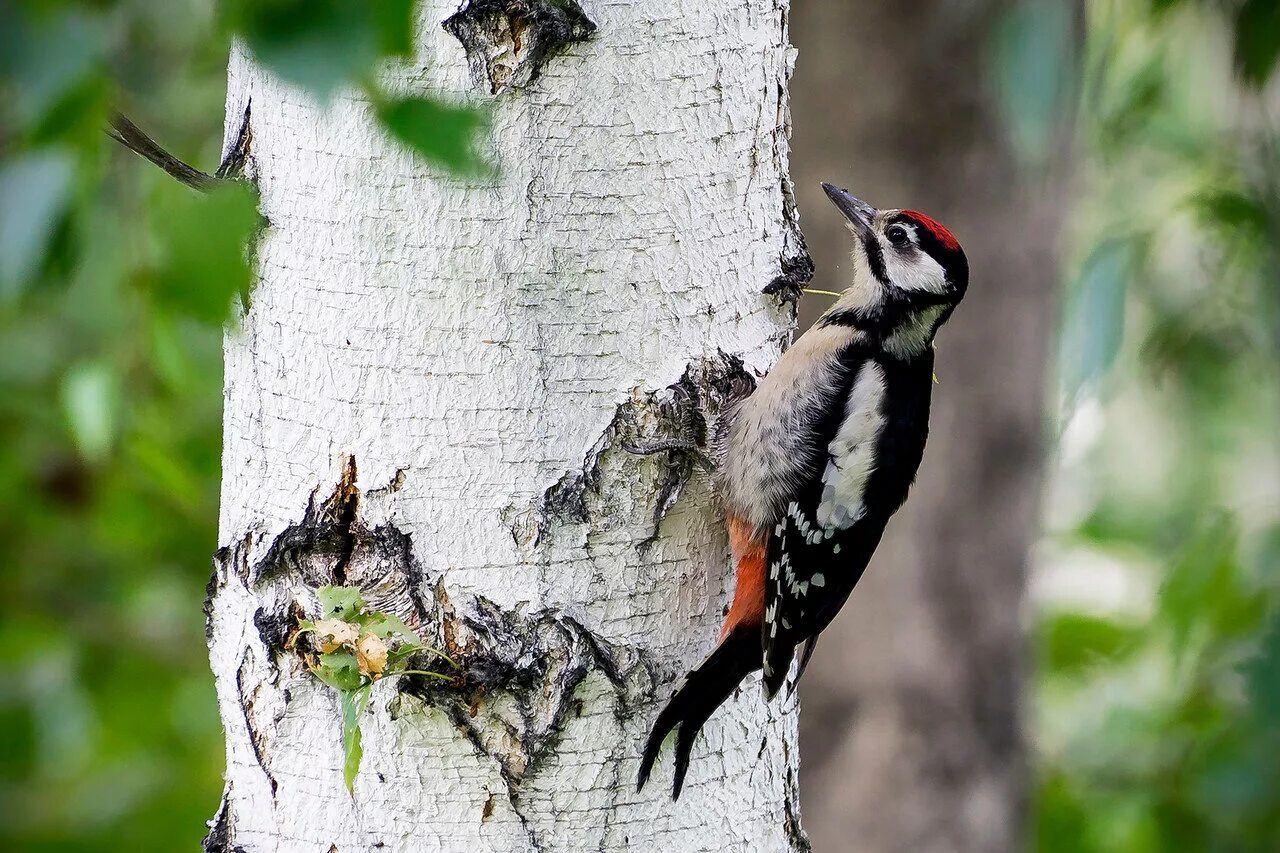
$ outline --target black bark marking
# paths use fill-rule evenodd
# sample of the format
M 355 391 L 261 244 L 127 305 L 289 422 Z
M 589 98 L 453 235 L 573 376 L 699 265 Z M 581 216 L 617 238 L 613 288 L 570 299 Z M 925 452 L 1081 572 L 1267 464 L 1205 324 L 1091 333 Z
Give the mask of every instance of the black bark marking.
M 351 559 L 356 544 L 356 533 L 353 529 L 359 508 L 359 493 L 356 487 L 357 471 L 355 457 L 350 455 L 338 485 L 329 502 L 329 514 L 334 517 L 334 528 L 337 535 L 340 549 L 332 570 L 334 580 L 337 585 L 346 585 L 346 567 Z
M 359 586 L 372 610 L 394 614 L 412 627 L 421 624 L 429 606 L 422 593 L 423 571 L 414 556 L 411 539 L 392 524 L 370 529 L 359 516 L 361 496 L 356 485 L 357 467 L 354 457 L 348 457 L 339 480 L 330 496 L 318 505 L 313 492 L 302 520 L 279 533 L 264 556 L 249 572 L 249 583 L 262 588 L 281 576 L 295 575 L 312 588 L 333 584 Z M 291 626 L 296 622 L 292 598 L 285 596 L 275 603 L 283 609 L 261 617 L 273 623 L 282 620 Z M 268 646 L 279 651 L 280 645 Z
M 236 679 L 236 686 L 244 721 L 256 762 L 268 780 L 274 800 L 278 790 L 278 783 L 268 765 L 266 758 L 267 753 L 265 741 L 265 736 L 253 718 L 254 708 L 254 697 L 246 694 L 244 679 L 246 669 L 250 664 L 249 653 L 246 651 L 237 670 Z
M 584 470 L 577 472 L 567 472 L 554 484 L 545 491 L 539 506 L 540 513 L 547 520 L 554 519 L 561 522 L 578 523 L 586 523 L 588 519 L 585 492 L 596 487 L 597 481 L 594 456 L 590 455 L 584 463 Z
M 379 488 L 373 489 L 366 493 L 366 498 L 370 499 L 384 497 L 388 496 L 397 492 L 402 488 L 406 480 L 407 474 L 407 470 L 403 468 L 398 468 L 390 481 L 384 486 Z
M 619 661 L 625 654 L 588 631 L 580 622 L 551 609 L 528 615 L 504 609 L 478 596 L 467 613 L 460 614 L 437 592 L 445 651 L 461 665 L 460 677 L 451 683 L 412 675 L 399 680 L 400 691 L 442 709 L 479 752 L 497 761 L 504 781 L 513 787 L 535 772 L 541 759 L 550 753 L 562 734 L 564 721 L 573 715 L 577 690 L 592 671 L 599 671 L 615 689 L 620 707 L 625 706 L 627 678 L 642 664 L 638 654 L 626 653 L 626 664 Z M 518 726 L 505 722 L 499 710 L 512 706 L 517 710 Z
M 390 524 L 370 528 L 361 517 L 356 461 L 348 458 L 333 492 L 323 500 L 313 491 L 301 520 L 274 537 L 261 560 L 251 563 L 252 535 L 218 552 L 206 612 L 213 614 L 217 595 L 232 578 L 241 581 L 256 595 L 259 604 L 252 617 L 271 669 L 261 681 L 245 670 L 251 659 L 247 654 L 236 673 L 236 687 L 254 753 L 275 792 L 277 784 L 267 765 L 269 753 L 253 706 L 264 683 L 279 684 L 282 667 L 302 673 L 301 652 L 284 648 L 301 618 L 316 615 L 313 591 L 320 586 L 341 582 L 359 587 L 370 609 L 397 615 L 430 647 L 441 649 L 460 665 L 456 672 L 428 652 L 418 667 L 455 675 L 448 681 L 408 675 L 395 682 L 400 692 L 441 710 L 478 753 L 495 762 L 513 808 L 536 846 L 532 827 L 521 814 L 519 799 L 522 785 L 559 743 L 566 722 L 580 714 L 582 685 L 592 673 L 598 673 L 614 690 L 613 712 L 619 721 L 627 719 L 631 677 L 651 668 L 641 650 L 614 646 L 572 617 L 551 609 L 528 614 L 522 607 L 509 611 L 480 596 L 454 604 L 441 577 L 428 578 L 416 559 L 411 537 Z M 404 702 L 392 703 L 393 719 L 406 713 Z
M 230 803 L 231 791 L 228 786 L 214 816 L 207 824 L 209 830 L 202 842 L 203 853 L 246 853 L 245 848 L 234 844 L 233 815 Z
M 251 114 L 251 98 L 246 104 L 236 138 L 217 169 L 214 176 L 219 179 L 228 180 L 244 178 L 251 155 L 252 133 L 250 120 Z
M 574 0 L 466 0 L 456 13 L 443 22 L 443 28 L 458 39 L 465 51 L 473 78 L 477 85 L 487 85 L 490 94 L 496 95 L 513 88 L 524 88 L 537 79 L 549 58 L 574 43 L 587 40 L 597 28 Z
M 793 853 L 812 853 L 812 845 L 801 824 L 799 809 L 799 789 L 794 770 L 788 767 L 785 781 L 784 792 L 784 828 L 791 842 L 789 850 Z
M 763 288 L 762 292 L 769 295 L 776 295 L 781 301 L 793 303 L 797 301 L 803 289 L 812 279 L 815 273 L 815 267 L 809 253 L 805 250 L 800 254 L 782 257 L 780 262 L 781 273 Z
M 227 547 L 217 549 L 213 557 L 214 567 L 205 588 L 206 595 L 202 607 L 202 611 L 204 615 L 204 631 L 207 645 L 212 642 L 214 630 L 213 617 L 214 599 L 222 584 L 220 567 L 227 564 L 231 557 L 231 549 Z
M 783 235 L 783 247 L 780 257 L 780 274 L 763 288 L 763 293 L 775 295 L 791 309 L 794 322 L 796 305 L 803 288 L 813 279 L 815 267 L 799 224 L 799 217 L 793 183 L 782 159 L 791 126 L 785 82 L 778 82 L 777 89 L 778 117 L 773 129 L 774 139 L 773 153 L 779 168 L 784 228 Z M 784 34 L 787 26 L 785 11 L 783 17 Z
M 264 608 L 260 607 L 254 612 L 254 623 L 264 647 L 270 650 L 283 648 L 295 625 L 300 615 L 296 608 L 293 612 L 276 612 L 268 613 Z
M 781 188 L 783 203 L 784 235 L 784 248 L 780 258 L 780 274 L 762 289 L 763 293 L 776 296 L 794 309 L 803 289 L 812 279 L 815 273 L 815 267 L 800 226 L 793 184 L 784 169 Z
M 234 566 L 241 580 L 248 578 L 247 555 L 252 544 L 252 534 L 247 534 L 233 546 L 219 548 L 212 557 L 213 567 L 210 578 L 206 585 L 206 596 L 202 607 L 205 619 L 205 634 L 207 643 L 212 641 L 213 634 L 214 600 L 217 593 L 227 581 Z

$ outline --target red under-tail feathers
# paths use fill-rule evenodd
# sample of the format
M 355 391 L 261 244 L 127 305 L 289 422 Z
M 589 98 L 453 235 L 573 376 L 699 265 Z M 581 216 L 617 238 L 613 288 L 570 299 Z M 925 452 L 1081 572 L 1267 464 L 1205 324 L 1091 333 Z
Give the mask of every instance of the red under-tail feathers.
M 764 610 L 764 578 L 767 549 L 766 540 L 743 519 L 730 516 L 728 523 L 731 549 L 737 565 L 734 599 L 721 631 L 721 642 L 708 658 L 695 670 L 690 673 L 655 721 L 643 752 L 637 783 L 638 790 L 647 782 L 661 746 L 669 733 L 678 728 L 672 799 L 678 799 L 682 789 L 696 735 L 715 710 L 723 703 L 746 676 L 762 667 L 761 633 Z

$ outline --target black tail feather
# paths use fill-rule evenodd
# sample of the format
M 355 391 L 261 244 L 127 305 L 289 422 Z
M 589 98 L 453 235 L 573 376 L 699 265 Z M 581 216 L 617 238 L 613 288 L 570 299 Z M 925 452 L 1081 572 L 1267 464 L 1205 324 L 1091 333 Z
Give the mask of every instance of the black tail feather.
M 817 643 L 817 636 L 813 636 L 806 641 L 801 656 L 795 678 L 790 683 L 788 688 L 787 697 L 790 698 L 794 693 L 808 665 Z
M 763 652 L 765 668 L 764 682 L 767 699 L 772 700 L 785 681 L 789 673 L 796 646 L 795 640 L 788 637 L 784 637 L 767 644 Z
M 642 789 L 648 779 L 662 744 L 670 732 L 679 727 L 676 745 L 672 800 L 678 799 L 682 789 L 696 735 L 715 710 L 726 700 L 743 678 L 761 666 L 760 638 L 757 629 L 740 628 L 730 633 L 698 668 L 687 675 L 684 683 L 656 719 L 645 746 L 637 779 L 637 790 Z

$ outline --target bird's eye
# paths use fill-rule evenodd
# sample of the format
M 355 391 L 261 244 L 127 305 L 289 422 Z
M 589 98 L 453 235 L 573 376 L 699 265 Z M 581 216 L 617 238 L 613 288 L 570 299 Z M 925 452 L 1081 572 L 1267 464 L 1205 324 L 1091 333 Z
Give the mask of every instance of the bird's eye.
M 909 241 L 909 237 L 907 229 L 900 225 L 895 224 L 890 226 L 885 232 L 886 236 L 892 245 L 900 248 L 906 246 Z

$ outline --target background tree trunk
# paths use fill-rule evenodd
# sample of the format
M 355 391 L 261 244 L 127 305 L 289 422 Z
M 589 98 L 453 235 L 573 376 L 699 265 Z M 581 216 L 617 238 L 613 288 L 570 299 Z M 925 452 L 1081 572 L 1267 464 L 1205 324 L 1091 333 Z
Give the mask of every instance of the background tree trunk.
M 633 791 L 640 740 L 673 681 L 712 647 L 731 583 L 726 547 L 705 481 L 683 457 L 632 458 L 619 445 L 642 436 L 702 433 L 727 385 L 774 362 L 792 317 L 762 291 L 798 252 L 787 187 L 786 3 L 584 4 L 598 28 L 593 38 L 550 60 L 534 83 L 493 96 L 471 79 L 461 45 L 439 26 L 455 2 L 424 2 L 417 63 L 389 72 L 398 87 L 491 101 L 498 178 L 467 183 L 430 170 L 377 132 L 364 102 L 341 96 L 327 110 L 267 76 L 244 54 L 232 57 L 227 116 L 232 136 L 251 101 L 250 173 L 258 182 L 268 226 L 258 251 L 259 279 L 243 327 L 227 335 L 224 467 L 219 551 L 208 604 L 210 650 L 227 740 L 226 794 L 205 846 L 212 850 L 789 850 L 805 846 L 796 818 L 795 706 L 764 705 L 753 681 L 706 726 L 682 800 L 669 802 L 669 761 L 641 795 Z M 280 648 L 299 612 L 314 613 L 315 586 L 358 582 L 378 609 L 394 611 L 464 659 L 470 686 L 465 691 L 380 682 L 363 722 L 365 753 L 353 796 L 343 786 L 337 698 Z M 512 26 L 502 47 L 518 60 L 524 32 Z
M 1047 366 L 1056 284 L 1056 243 L 1063 206 L 1063 170 L 1035 185 L 1022 181 L 991 91 L 991 33 L 1008 3 L 917 3 L 908 13 L 895 3 L 801 3 L 792 20 L 801 57 L 793 87 L 797 192 L 822 288 L 842 284 L 850 238 L 818 189 L 820 179 L 837 182 L 877 205 L 919 208 L 949 225 L 966 248 L 972 270 L 970 294 L 940 338 L 931 438 L 916 487 L 843 614 L 824 635 L 802 689 L 803 800 L 807 828 L 817 851 L 1011 851 L 1023 848 L 1022 827 L 1029 785 L 1020 733 L 1027 648 L 1022 616 L 1028 553 L 1036 529 Z M 842 108 L 832 108 L 831 91 L 847 91 Z

